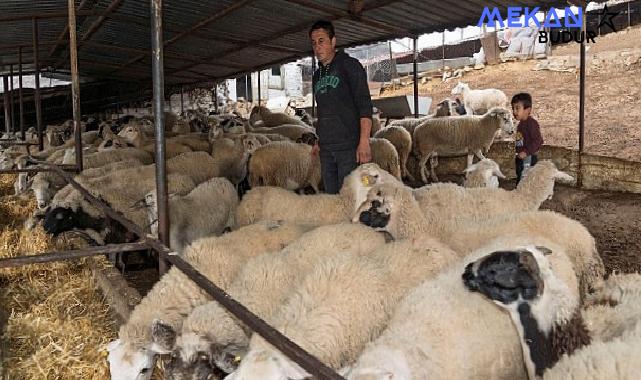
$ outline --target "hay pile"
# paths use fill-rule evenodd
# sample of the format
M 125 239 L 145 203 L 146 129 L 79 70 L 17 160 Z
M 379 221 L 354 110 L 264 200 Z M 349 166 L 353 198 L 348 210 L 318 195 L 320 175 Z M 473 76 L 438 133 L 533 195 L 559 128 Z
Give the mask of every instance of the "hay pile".
M 18 268 L 0 269 L 0 324 L 2 328 L 2 343 L 0 347 L 0 378 L 33 380 L 50 379 L 109 379 L 109 373 L 105 345 L 116 337 L 118 327 L 104 298 L 94 282 L 86 260 L 96 260 L 99 265 L 110 265 L 103 257 L 92 259 L 23 266 Z M 85 244 L 69 239 L 52 239 L 41 227 L 28 231 L 23 228 L 24 221 L 36 207 L 35 200 L 30 196 L 5 196 L 13 193 L 13 176 L 0 176 L 0 258 L 21 256 L 41 252 L 79 248 Z M 162 379 L 156 374 L 154 379 Z

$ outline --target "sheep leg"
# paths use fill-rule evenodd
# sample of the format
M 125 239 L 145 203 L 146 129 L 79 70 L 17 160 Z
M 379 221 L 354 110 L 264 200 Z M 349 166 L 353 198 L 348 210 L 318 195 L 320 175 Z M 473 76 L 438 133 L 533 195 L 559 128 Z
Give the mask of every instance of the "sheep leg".
M 468 154 L 467 157 L 467 168 L 471 167 L 473 164 L 473 160 L 474 154 Z
M 431 177 L 434 182 L 438 182 L 438 177 L 436 176 L 435 169 L 437 165 L 438 167 L 438 160 L 437 155 L 435 152 L 430 160 L 430 167 Z
M 474 115 L 474 110 L 470 106 L 466 104 L 465 106 L 466 114 L 469 115 Z
M 428 153 L 428 154 L 422 157 L 419 163 L 421 178 L 424 183 L 427 183 L 427 172 L 426 165 L 428 160 L 429 160 L 432 153 Z
M 407 168 L 407 162 L 409 154 L 405 153 L 403 158 L 401 160 L 401 167 L 402 177 L 408 178 L 411 182 L 415 181 L 414 177 L 410 174 L 408 169 Z

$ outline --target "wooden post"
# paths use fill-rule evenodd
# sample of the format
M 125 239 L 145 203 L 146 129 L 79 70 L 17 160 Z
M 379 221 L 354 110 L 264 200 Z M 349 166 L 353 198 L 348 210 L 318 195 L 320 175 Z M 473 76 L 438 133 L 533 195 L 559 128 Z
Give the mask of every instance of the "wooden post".
M 35 17 L 32 20 L 33 43 L 35 72 L 35 82 L 34 99 L 36 115 L 36 120 L 38 136 L 38 148 L 41 152 L 44 148 L 42 114 L 41 109 L 40 86 L 39 50 L 38 21 Z
M 157 205 L 158 225 L 158 237 L 161 242 L 167 246 L 170 246 L 169 231 L 170 231 L 169 220 L 168 189 L 166 171 L 166 153 L 164 115 L 164 77 L 163 44 L 162 0 L 151 0 L 151 20 L 152 60 L 154 117 L 155 123 L 155 150 L 156 172 Z M 159 272 L 161 276 L 168 271 L 168 263 L 159 254 Z
M 25 122 L 24 117 L 23 90 L 23 78 L 22 73 L 23 75 L 22 58 L 22 47 L 19 47 L 19 107 L 20 117 L 19 121 L 20 125 L 21 138 L 23 141 L 26 140 Z
M 75 151 L 76 159 L 76 168 L 79 173 L 83 170 L 82 143 L 81 126 L 80 93 L 77 53 L 77 34 L 75 8 L 75 0 L 68 0 L 68 15 L 69 37 L 70 69 L 71 68 L 73 116 L 74 124 Z
M 16 132 L 15 127 L 15 117 L 14 94 L 14 86 L 13 81 L 14 75 L 13 64 L 11 64 L 10 67 L 10 78 L 9 76 L 10 88 L 9 94 L 10 102 L 10 127 L 12 132 L 14 133 Z
M 3 97 L 4 111 L 5 131 L 8 135 L 10 131 L 10 111 L 9 100 L 8 87 L 9 89 L 8 83 L 8 79 L 6 75 L 2 77 L 3 81 Z

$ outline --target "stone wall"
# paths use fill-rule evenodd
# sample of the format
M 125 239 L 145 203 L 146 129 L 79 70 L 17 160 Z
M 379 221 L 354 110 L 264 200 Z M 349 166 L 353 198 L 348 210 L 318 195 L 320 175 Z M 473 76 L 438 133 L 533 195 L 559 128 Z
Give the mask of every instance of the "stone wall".
M 577 178 L 579 167 L 581 167 L 583 187 L 589 189 L 597 189 L 641 193 L 641 162 L 636 162 L 610 157 L 586 154 L 579 157 L 578 151 L 562 147 L 544 145 L 539 154 L 539 159 L 550 159 L 556 164 L 558 168 Z M 502 171 L 508 178 L 512 179 L 516 176 L 514 168 L 514 143 L 510 141 L 500 141 L 493 144 L 487 156 L 497 162 L 500 166 Z M 436 172 L 438 176 L 457 175 L 462 175 L 466 165 L 466 157 L 447 158 L 439 157 Z M 417 161 L 413 156 L 408 160 L 408 169 L 416 178 L 421 179 Z

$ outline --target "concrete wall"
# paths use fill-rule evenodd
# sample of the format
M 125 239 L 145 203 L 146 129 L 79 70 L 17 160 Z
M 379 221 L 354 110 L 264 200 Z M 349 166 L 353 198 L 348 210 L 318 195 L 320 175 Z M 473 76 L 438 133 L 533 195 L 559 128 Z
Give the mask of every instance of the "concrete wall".
M 641 162 L 634 162 L 616 158 L 587 154 L 581 156 L 581 169 L 584 188 L 626 192 L 641 193 Z M 559 169 L 564 171 L 576 178 L 580 167 L 578 151 L 560 147 L 544 145 L 539 154 L 539 159 L 551 159 Z M 514 143 L 510 141 L 498 141 L 493 144 L 487 156 L 499 164 L 503 173 L 509 178 L 515 178 L 514 161 Z M 466 157 L 448 158 L 439 157 L 436 171 L 437 175 L 461 175 L 466 165 Z M 408 169 L 416 178 L 421 179 L 416 158 L 410 157 L 408 164 Z

